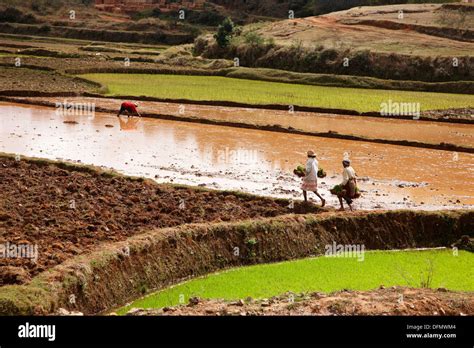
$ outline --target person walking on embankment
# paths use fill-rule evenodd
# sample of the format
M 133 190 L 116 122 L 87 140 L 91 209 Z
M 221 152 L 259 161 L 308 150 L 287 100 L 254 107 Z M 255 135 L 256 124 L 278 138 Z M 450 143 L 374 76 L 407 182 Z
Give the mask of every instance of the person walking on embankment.
M 321 207 L 324 207 L 326 202 L 324 198 L 318 193 L 317 188 L 318 161 L 316 159 L 316 154 L 311 150 L 307 152 L 307 160 L 305 170 L 305 175 L 302 183 L 301 188 L 303 192 L 304 201 L 307 202 L 307 191 L 312 191 L 320 198 L 322 202 Z
M 118 118 L 123 112 L 127 113 L 128 117 L 135 115 L 141 117 L 141 115 L 138 111 L 137 109 L 138 105 L 138 102 L 133 102 L 127 101 L 122 103 L 119 111 L 117 115 Z
M 344 211 L 344 208 L 342 199 L 344 199 L 352 212 L 352 205 L 353 199 L 356 195 L 357 187 L 356 175 L 355 171 L 352 167 L 349 159 L 344 159 L 342 162 L 344 168 L 342 173 L 343 179 L 341 183 L 342 190 L 337 194 L 339 201 L 341 206 L 339 210 Z

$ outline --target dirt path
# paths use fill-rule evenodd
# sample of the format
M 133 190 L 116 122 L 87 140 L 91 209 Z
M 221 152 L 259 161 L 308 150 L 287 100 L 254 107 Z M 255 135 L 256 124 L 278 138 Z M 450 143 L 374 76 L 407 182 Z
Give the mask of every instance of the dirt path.
M 474 297 L 472 293 L 453 292 L 442 289 L 435 290 L 427 289 L 417 289 L 393 287 L 387 289 L 383 288 L 370 291 L 342 291 L 331 294 L 315 293 L 304 295 L 299 295 L 290 293 L 269 299 L 255 301 L 250 299 L 228 302 L 220 300 L 203 300 L 196 298 L 192 298 L 187 306 L 167 307 L 160 309 L 132 309 L 127 315 L 139 316 L 148 315 L 168 315 L 229 316 L 314 315 L 424 315 L 432 316 L 437 315 L 450 315 L 454 316 L 474 314 Z
M 131 20 L 130 18 L 126 18 L 122 16 L 116 16 L 109 14 L 102 14 L 98 16 L 100 17 L 100 18 L 106 21 L 118 23 L 123 23 L 130 22 Z

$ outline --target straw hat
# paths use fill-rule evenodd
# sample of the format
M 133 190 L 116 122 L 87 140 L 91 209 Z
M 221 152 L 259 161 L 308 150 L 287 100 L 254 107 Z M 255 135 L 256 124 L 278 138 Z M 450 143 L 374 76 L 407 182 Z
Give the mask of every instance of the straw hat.
M 315 155 L 314 151 L 310 150 L 307 152 L 307 156 L 310 157 L 316 157 L 316 153 Z

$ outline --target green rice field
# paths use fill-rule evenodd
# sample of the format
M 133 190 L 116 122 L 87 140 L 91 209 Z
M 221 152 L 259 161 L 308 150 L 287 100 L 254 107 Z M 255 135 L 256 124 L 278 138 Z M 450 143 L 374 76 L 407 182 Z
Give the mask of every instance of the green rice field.
M 355 110 L 361 112 L 380 111 L 382 103 L 386 103 L 390 101 L 397 103 L 420 103 L 420 110 L 426 110 L 470 107 L 474 106 L 474 99 L 473 95 L 459 94 L 403 91 L 332 87 L 259 81 L 213 76 L 201 76 L 154 74 L 86 74 L 81 76 L 90 80 L 101 83 L 108 87 L 109 95 L 118 95 L 149 96 L 161 98 L 219 101 L 228 101 L 252 104 L 272 104 L 293 105 Z
M 451 249 L 436 249 L 438 250 L 408 251 L 369 251 L 355 257 L 318 257 L 278 263 L 241 267 L 195 279 L 155 293 L 138 300 L 116 312 L 122 315 L 132 308 L 158 308 L 185 303 L 192 297 L 223 299 L 228 300 L 244 299 L 249 296 L 253 298 L 267 298 L 285 293 L 289 291 L 296 293 L 317 291 L 327 293 L 343 289 L 360 290 L 371 290 L 381 285 L 388 286 L 430 287 L 434 288 L 443 287 L 451 290 L 474 291 L 474 254 L 466 251 L 459 251 L 456 256 Z

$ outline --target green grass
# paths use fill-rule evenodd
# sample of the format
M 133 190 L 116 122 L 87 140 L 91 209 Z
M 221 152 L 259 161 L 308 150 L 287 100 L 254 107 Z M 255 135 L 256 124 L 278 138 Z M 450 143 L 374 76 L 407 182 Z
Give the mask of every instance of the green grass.
M 17 54 L 9 53 L 0 53 L 0 57 L 12 57 L 16 58 L 18 57 L 23 58 L 27 57 L 32 58 L 48 58 L 50 57 L 40 56 L 30 55 L 18 53 Z
M 363 112 L 372 111 L 380 111 L 382 102 L 413 102 L 420 103 L 421 110 L 442 109 L 474 106 L 474 97 L 470 95 L 390 90 L 381 90 L 304 85 L 239 79 L 215 76 L 163 75 L 141 74 L 86 74 L 81 76 L 108 86 L 109 95 L 121 95 L 148 96 L 164 98 L 183 98 L 191 100 L 211 100 L 239 102 L 253 104 L 275 104 L 309 106 L 317 107 L 347 109 Z
M 255 298 L 267 298 L 290 291 L 295 293 L 320 291 L 327 293 L 343 289 L 368 290 L 381 286 L 400 286 L 421 287 L 422 282 L 426 281 L 430 268 L 432 269 L 432 280 L 430 287 L 442 287 L 453 290 L 474 291 L 474 254 L 460 250 L 458 256 L 454 256 L 452 250 L 442 250 L 408 251 L 376 251 L 366 252 L 363 262 L 353 258 L 335 258 L 321 257 L 271 264 L 242 267 L 192 280 L 150 295 L 120 309 L 117 313 L 122 314 L 132 308 L 157 308 L 179 304 L 180 300 L 186 303 L 190 297 L 197 296 L 201 298 L 216 298 L 230 300 L 243 299 L 249 296 Z

